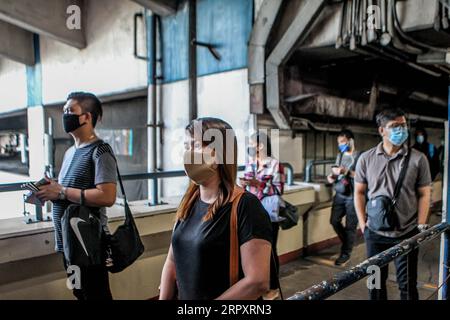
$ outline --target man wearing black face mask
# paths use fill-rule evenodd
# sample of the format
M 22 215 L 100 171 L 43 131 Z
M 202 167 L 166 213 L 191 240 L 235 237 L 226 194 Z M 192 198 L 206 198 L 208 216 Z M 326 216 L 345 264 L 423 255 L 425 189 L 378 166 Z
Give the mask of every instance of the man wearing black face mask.
M 101 103 L 95 95 L 81 91 L 70 94 L 64 107 L 63 120 L 64 130 L 72 136 L 75 143 L 65 154 L 62 166 L 58 178 L 58 182 L 47 179 L 50 184 L 40 187 L 37 197 L 42 201 L 53 201 L 53 218 L 55 230 L 56 251 L 63 253 L 65 244 L 63 240 L 61 224 L 61 218 L 68 206 L 73 203 L 80 204 L 83 192 L 86 205 L 93 208 L 98 208 L 99 217 L 106 232 L 107 232 L 107 220 L 105 208 L 114 205 L 116 198 L 116 163 L 110 146 L 96 136 L 94 129 L 98 120 L 102 115 Z M 108 273 L 106 266 L 81 268 L 81 288 L 73 290 L 76 297 L 80 300 L 112 300 L 109 284 Z M 64 262 L 66 268 L 70 267 Z

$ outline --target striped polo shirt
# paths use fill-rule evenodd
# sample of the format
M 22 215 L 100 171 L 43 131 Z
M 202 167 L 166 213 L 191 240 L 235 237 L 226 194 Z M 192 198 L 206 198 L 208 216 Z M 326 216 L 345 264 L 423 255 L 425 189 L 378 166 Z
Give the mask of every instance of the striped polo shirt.
M 73 146 L 66 151 L 60 173 L 58 178 L 58 182 L 65 187 L 87 190 L 95 188 L 97 185 L 107 183 L 116 183 L 117 179 L 116 164 L 112 148 L 101 140 L 97 140 L 87 144 L 77 147 Z M 53 219 L 55 231 L 55 241 L 56 245 L 55 250 L 59 252 L 63 252 L 63 245 L 61 223 L 61 218 L 67 208 L 72 203 L 66 200 L 58 200 L 53 202 Z M 103 227 L 107 225 L 107 218 L 105 208 L 98 208 Z

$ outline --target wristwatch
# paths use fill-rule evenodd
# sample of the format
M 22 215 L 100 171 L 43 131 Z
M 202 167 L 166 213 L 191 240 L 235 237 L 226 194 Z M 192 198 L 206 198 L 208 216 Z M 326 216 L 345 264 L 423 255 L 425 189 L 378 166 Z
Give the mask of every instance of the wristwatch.
M 67 188 L 66 187 L 62 187 L 62 189 L 60 191 L 58 195 L 58 199 L 61 200 L 65 200 L 67 199 L 66 192 Z
M 419 224 L 418 226 L 418 230 L 421 232 L 423 232 L 429 229 L 431 227 L 427 224 Z

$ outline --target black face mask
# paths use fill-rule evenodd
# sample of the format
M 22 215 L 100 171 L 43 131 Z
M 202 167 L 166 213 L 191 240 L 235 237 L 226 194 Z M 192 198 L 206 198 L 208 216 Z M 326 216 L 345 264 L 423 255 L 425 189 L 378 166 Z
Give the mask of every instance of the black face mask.
M 72 132 L 86 124 L 86 122 L 82 124 L 80 124 L 79 119 L 80 116 L 84 115 L 84 113 L 80 115 L 72 114 L 64 114 L 63 117 L 63 124 L 64 130 L 67 134 L 68 133 Z
M 257 154 L 257 149 L 254 147 L 248 147 L 248 153 L 250 157 L 255 157 Z

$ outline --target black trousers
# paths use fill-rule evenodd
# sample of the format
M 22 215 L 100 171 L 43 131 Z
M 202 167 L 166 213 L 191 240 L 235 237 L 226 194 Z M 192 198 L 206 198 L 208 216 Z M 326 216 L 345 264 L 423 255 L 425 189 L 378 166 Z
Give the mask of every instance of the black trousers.
M 277 243 L 279 231 L 279 223 L 277 222 L 272 222 L 272 253 L 273 257 L 271 257 L 271 262 L 270 283 L 270 290 L 274 290 L 279 288 L 279 265 L 280 267 L 279 260 L 277 250 Z
M 112 295 L 110 289 L 109 278 L 109 274 L 106 266 L 93 266 L 89 267 L 80 267 L 80 278 L 81 288 L 74 288 L 73 291 L 74 296 L 79 300 L 85 301 L 92 300 L 96 300 L 105 301 L 112 300 Z M 64 264 L 66 271 L 69 266 L 64 258 Z M 70 277 L 73 272 L 73 269 L 71 273 L 68 272 L 68 277 Z
M 336 195 L 333 201 L 331 217 L 330 222 L 339 238 L 342 242 L 341 253 L 344 254 L 350 255 L 353 249 L 354 244 L 356 235 L 356 231 L 358 223 L 356 212 L 354 205 L 354 201 L 353 197 L 347 197 L 336 194 Z M 342 223 L 342 220 L 345 216 L 346 220 L 345 227 Z
M 408 256 L 403 256 L 398 258 L 394 261 L 396 269 L 397 282 L 400 290 L 401 300 L 411 300 L 415 301 L 419 300 L 419 296 L 417 286 L 418 250 L 415 250 L 410 253 L 409 262 L 410 265 L 408 267 Z M 400 238 L 389 238 L 381 236 L 366 228 L 364 234 L 368 257 L 374 256 L 398 244 L 404 240 L 413 237 L 419 232 L 415 230 Z M 381 286 L 379 290 L 377 289 L 369 290 L 369 296 L 370 300 L 387 300 L 387 292 L 386 283 L 388 276 L 388 266 L 381 268 Z M 408 296 L 408 285 L 411 293 Z

